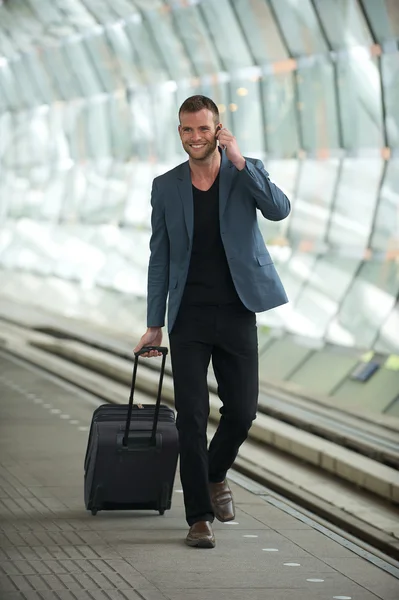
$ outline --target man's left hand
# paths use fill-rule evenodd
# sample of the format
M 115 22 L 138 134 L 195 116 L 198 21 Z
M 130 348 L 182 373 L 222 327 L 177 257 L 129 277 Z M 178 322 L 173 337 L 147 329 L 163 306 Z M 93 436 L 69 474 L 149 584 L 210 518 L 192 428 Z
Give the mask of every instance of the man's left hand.
M 236 139 L 233 135 L 227 128 L 222 128 L 216 135 L 217 138 L 221 147 L 225 149 L 227 158 L 233 163 L 238 170 L 241 170 L 245 168 L 245 160 L 241 153 Z

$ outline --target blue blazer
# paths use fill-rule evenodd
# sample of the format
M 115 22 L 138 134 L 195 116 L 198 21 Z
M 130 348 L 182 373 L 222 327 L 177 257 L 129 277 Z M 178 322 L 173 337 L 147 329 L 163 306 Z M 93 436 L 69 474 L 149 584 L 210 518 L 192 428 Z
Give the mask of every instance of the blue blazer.
M 219 210 L 221 235 L 233 281 L 240 299 L 247 308 L 254 312 L 262 312 L 288 302 L 284 289 L 265 244 L 257 223 L 257 209 L 267 219 L 278 222 L 290 214 L 290 202 L 283 192 L 270 181 L 268 173 L 260 160 L 246 158 L 246 167 L 241 171 L 237 170 L 223 151 L 219 181 Z M 189 162 L 187 161 L 168 172 L 154 179 L 151 198 L 152 212 L 152 234 L 150 242 L 150 256 L 148 272 L 147 327 L 164 327 L 168 294 L 168 332 L 170 333 L 176 320 L 188 273 L 193 239 L 193 197 Z

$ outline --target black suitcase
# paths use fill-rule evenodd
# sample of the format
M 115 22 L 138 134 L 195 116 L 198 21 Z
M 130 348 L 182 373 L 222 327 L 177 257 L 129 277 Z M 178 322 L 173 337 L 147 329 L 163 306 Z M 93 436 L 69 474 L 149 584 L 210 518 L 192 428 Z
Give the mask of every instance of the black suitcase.
M 170 507 L 178 455 L 178 437 L 173 409 L 160 404 L 163 378 L 168 348 L 144 347 L 135 356 L 132 382 L 128 405 L 103 405 L 97 408 L 93 414 L 84 464 L 84 496 L 86 508 L 94 515 L 100 510 L 157 509 L 161 515 Z M 156 405 L 133 406 L 134 393 L 139 356 L 152 349 L 162 352 L 162 363 Z

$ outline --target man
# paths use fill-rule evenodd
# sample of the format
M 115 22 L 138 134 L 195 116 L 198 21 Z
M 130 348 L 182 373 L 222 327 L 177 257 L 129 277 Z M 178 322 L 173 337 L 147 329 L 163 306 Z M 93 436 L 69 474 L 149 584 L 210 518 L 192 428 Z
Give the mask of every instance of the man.
M 168 326 L 180 447 L 180 471 L 187 521 L 190 527 L 186 542 L 189 546 L 215 547 L 215 540 L 211 524 L 215 517 L 224 522 L 234 519 L 234 502 L 225 477 L 256 416 L 258 396 L 258 360 L 256 314 L 287 302 L 287 298 L 257 225 L 257 210 L 267 219 L 278 221 L 288 216 L 291 204 L 282 191 L 272 183 L 261 161 L 243 157 L 234 136 L 219 121 L 218 108 L 212 100 L 203 96 L 192 96 L 185 101 L 179 111 L 179 135 L 189 160 L 154 180 L 152 191 L 152 231 L 148 277 L 148 295 L 147 330 L 134 351 L 149 345 L 161 345 L 168 293 Z M 220 423 L 208 451 L 206 434 L 209 409 L 207 372 L 211 357 L 218 386 L 218 393 L 222 403 Z M 146 356 L 158 356 L 159 352 L 151 351 Z

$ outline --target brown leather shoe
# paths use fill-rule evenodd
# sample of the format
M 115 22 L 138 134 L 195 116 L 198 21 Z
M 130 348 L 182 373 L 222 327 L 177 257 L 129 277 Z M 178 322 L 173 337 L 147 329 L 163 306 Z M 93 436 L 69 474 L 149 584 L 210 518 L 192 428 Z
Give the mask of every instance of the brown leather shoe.
M 216 483 L 209 482 L 209 486 L 212 506 L 217 519 L 222 522 L 227 522 L 235 519 L 235 511 L 233 499 L 231 491 L 226 479 L 222 482 Z
M 186 538 L 186 544 L 192 547 L 207 548 L 215 548 L 215 539 L 210 521 L 198 521 L 191 526 L 188 534 Z

